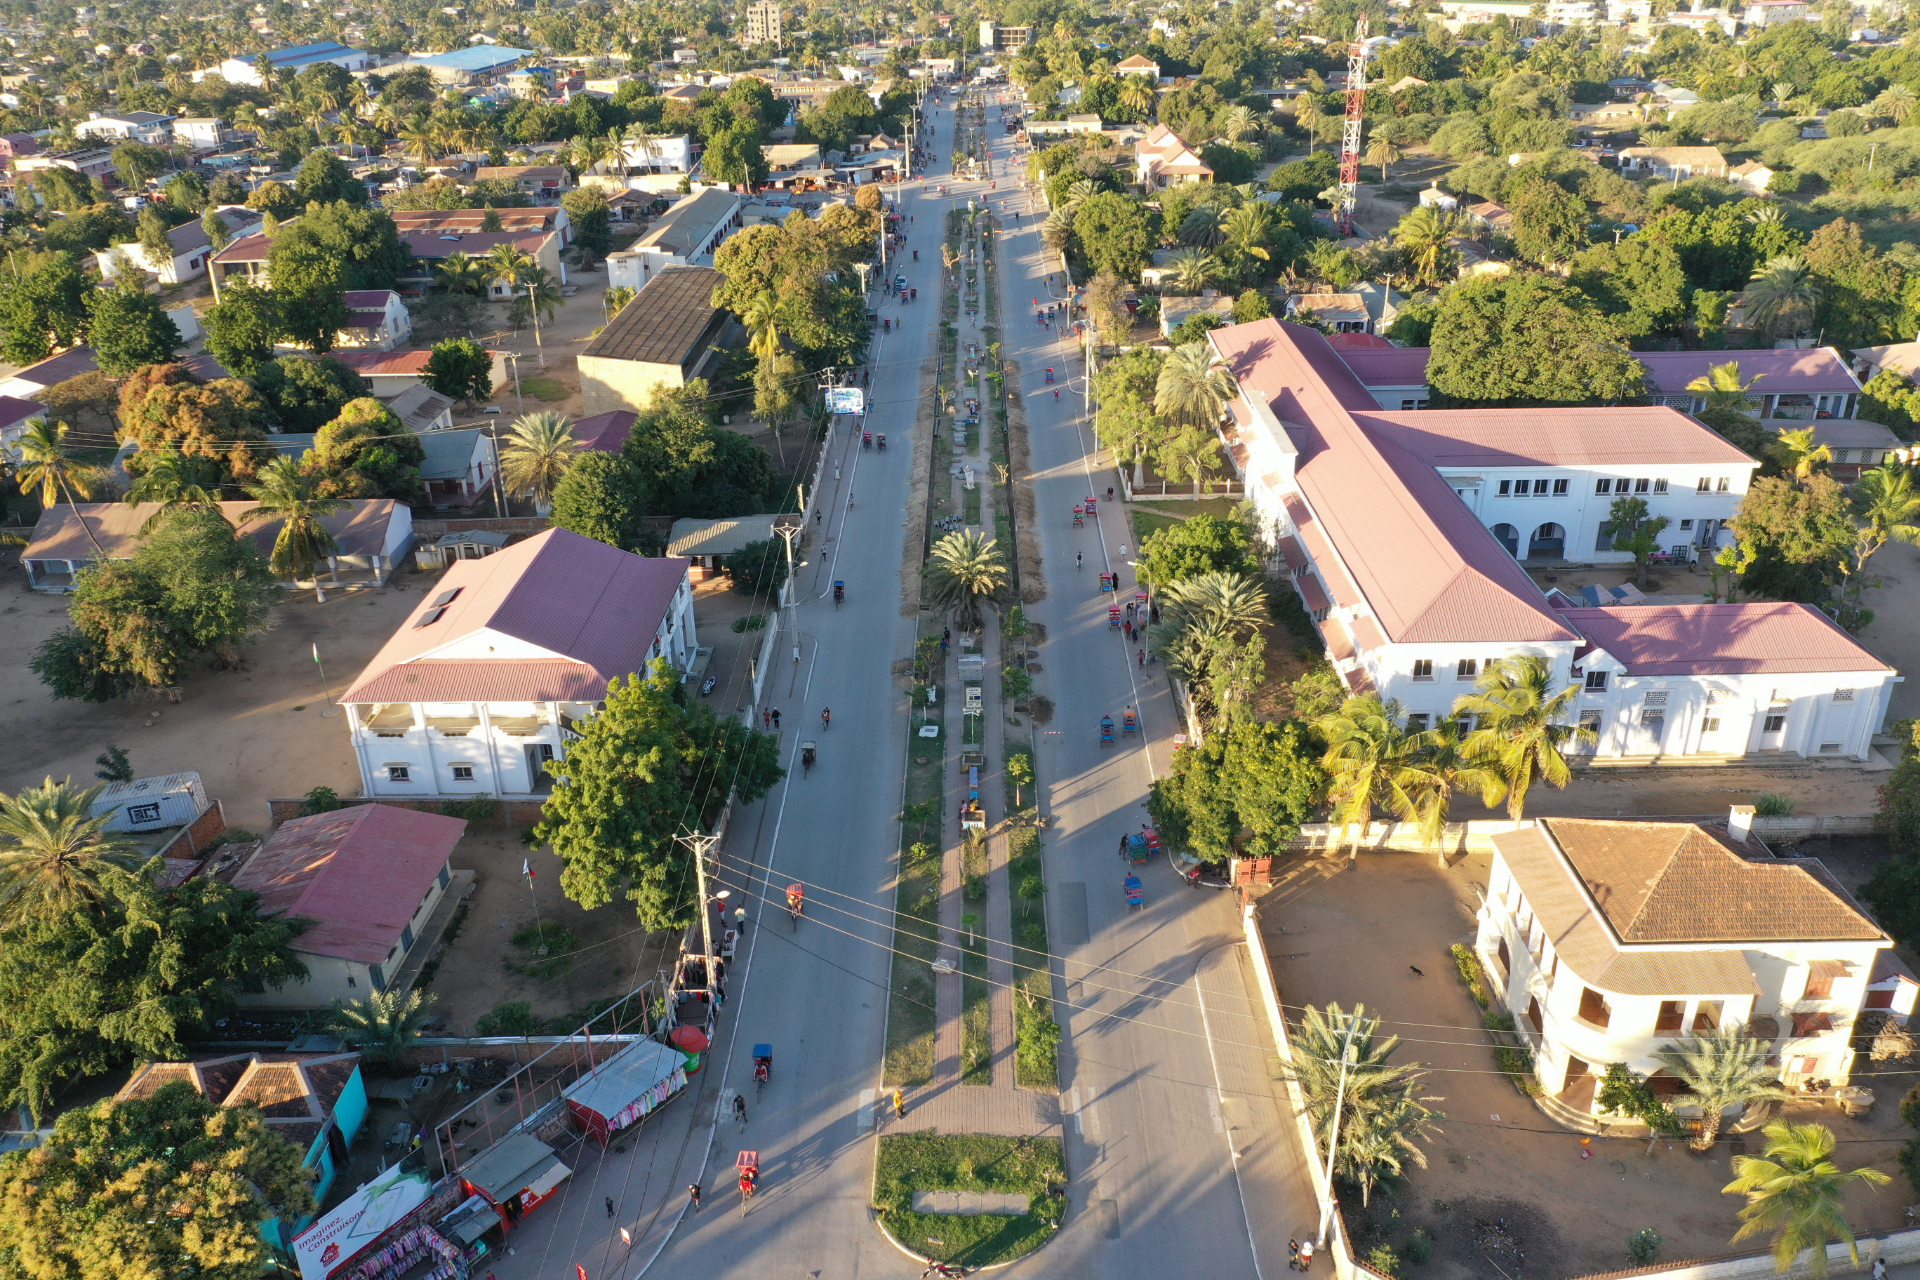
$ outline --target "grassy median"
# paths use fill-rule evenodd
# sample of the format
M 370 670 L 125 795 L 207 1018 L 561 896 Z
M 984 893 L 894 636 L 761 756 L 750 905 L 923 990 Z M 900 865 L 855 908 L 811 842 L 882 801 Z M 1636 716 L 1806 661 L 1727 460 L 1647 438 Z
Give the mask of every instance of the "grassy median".
M 887 1135 L 880 1139 L 875 1173 L 874 1204 L 888 1233 L 912 1253 L 969 1268 L 1008 1262 L 1033 1251 L 1055 1235 L 1066 1208 L 1064 1164 L 1060 1139 L 979 1135 L 939 1135 L 928 1133 Z M 951 1190 L 1027 1195 L 1028 1211 L 1021 1215 L 982 1214 L 968 1215 L 918 1213 L 912 1208 L 914 1192 Z

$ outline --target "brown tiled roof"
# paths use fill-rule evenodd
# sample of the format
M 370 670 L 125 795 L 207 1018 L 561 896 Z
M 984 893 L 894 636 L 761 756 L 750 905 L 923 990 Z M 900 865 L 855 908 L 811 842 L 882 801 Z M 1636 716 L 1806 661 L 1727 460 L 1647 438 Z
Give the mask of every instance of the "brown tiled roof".
M 720 312 L 711 302 L 714 290 L 725 278 L 710 267 L 686 266 L 665 269 L 655 274 L 633 299 L 592 341 L 582 356 L 682 366 L 697 352 Z
M 1555 818 L 1541 821 L 1624 943 L 1734 943 L 1834 940 L 1876 941 L 1885 935 L 1852 905 L 1793 862 L 1762 862 L 1742 857 L 1705 828 L 1693 823 L 1636 822 Z

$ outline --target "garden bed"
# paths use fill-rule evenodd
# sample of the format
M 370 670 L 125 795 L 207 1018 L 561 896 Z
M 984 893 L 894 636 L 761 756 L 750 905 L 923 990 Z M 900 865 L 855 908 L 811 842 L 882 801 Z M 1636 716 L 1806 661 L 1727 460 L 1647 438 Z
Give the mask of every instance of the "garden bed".
M 925 689 L 942 687 L 938 634 L 918 639 L 912 688 L 920 692 L 909 728 L 905 805 L 902 812 L 894 917 L 894 932 L 883 1082 L 890 1087 L 923 1086 L 932 1080 L 935 1062 L 936 1011 L 932 964 L 937 955 L 941 862 L 943 786 L 945 766 L 944 689 L 932 707 L 927 707 Z M 919 738 L 919 726 L 929 723 L 943 727 L 939 738 Z
M 1066 1209 L 1064 1161 L 1060 1139 L 982 1135 L 942 1135 L 926 1132 L 881 1136 L 876 1161 L 873 1202 L 885 1230 L 911 1254 L 969 1268 L 1006 1263 L 1032 1252 L 1054 1236 Z M 968 1191 L 1028 1196 L 1028 1211 L 1023 1215 L 918 1213 L 911 1208 L 916 1191 Z

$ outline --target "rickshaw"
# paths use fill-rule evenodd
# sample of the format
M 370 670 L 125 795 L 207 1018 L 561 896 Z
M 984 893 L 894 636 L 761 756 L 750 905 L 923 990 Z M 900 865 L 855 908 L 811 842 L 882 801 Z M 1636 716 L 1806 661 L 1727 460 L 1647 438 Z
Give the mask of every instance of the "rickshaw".
M 1100 721 L 1100 743 L 1103 748 L 1112 746 L 1114 742 L 1114 728 L 1113 721 L 1110 715 L 1103 715 Z
M 870 449 L 873 444 L 873 433 L 870 431 L 864 431 L 862 439 L 862 445 L 863 449 Z
M 1053 368 L 1047 368 L 1045 374 L 1045 383 L 1052 384 L 1055 380 L 1055 372 Z
M 817 754 L 817 744 L 811 740 L 801 742 L 801 762 L 803 766 L 803 774 L 808 774 L 816 762 Z
M 1122 723 L 1122 729 L 1125 734 L 1134 734 L 1138 732 L 1138 724 L 1135 713 L 1130 709 L 1123 712 Z
M 1109 606 L 1109 615 L 1108 619 L 1110 628 L 1116 631 L 1121 630 L 1123 623 L 1121 613 L 1121 607 L 1117 604 Z
M 753 1076 L 758 1092 L 770 1081 L 772 1056 L 770 1044 L 755 1044 L 752 1051 L 754 1065 Z
M 797 927 L 797 922 L 803 913 L 804 907 L 804 886 L 798 882 L 787 885 L 786 893 L 787 905 L 790 917 Z
M 1084 504 L 1087 512 L 1090 515 L 1097 516 L 1096 498 L 1090 494 L 1085 500 Z
M 1153 856 L 1143 833 L 1133 833 L 1121 836 L 1119 846 L 1119 854 L 1125 860 L 1133 864 L 1144 864 Z
M 1117 591 L 1117 572 L 1101 572 L 1100 577 L 1100 591 L 1105 592 L 1112 592 Z
M 757 1151 L 743 1150 L 737 1156 L 738 1184 L 742 1198 L 742 1214 L 746 1211 L 747 1204 L 756 1194 L 760 1171 Z
M 1084 509 L 1080 506 L 1075 506 L 1072 511 L 1072 523 L 1074 528 L 1080 528 L 1084 526 Z
M 1143 883 L 1137 875 L 1130 873 L 1124 877 L 1123 885 L 1128 909 L 1140 908 L 1144 910 L 1145 900 Z
M 876 446 L 879 451 L 885 451 L 887 447 L 886 440 L 886 434 L 883 432 L 876 435 Z
M 845 592 L 843 580 L 835 580 L 833 584 L 833 597 L 836 609 L 840 606 L 844 599 Z

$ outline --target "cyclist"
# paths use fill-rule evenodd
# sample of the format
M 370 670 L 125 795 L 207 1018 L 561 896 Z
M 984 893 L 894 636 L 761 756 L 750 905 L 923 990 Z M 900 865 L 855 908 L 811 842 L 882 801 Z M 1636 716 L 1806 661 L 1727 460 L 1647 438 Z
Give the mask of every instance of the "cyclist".
M 823 708 L 821 715 L 823 724 L 823 728 L 830 728 L 830 723 L 831 715 L 830 708 Z

